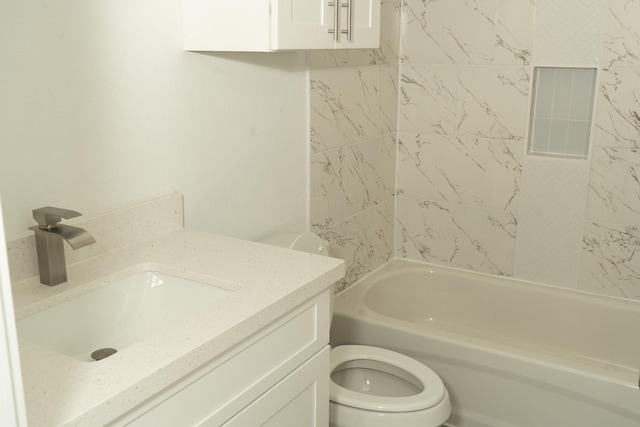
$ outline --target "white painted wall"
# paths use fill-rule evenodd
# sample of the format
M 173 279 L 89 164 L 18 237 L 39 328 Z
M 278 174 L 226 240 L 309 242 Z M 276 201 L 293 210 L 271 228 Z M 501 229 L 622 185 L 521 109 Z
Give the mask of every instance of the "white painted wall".
M 207 54 L 182 51 L 180 0 L 67 0 L 63 2 L 0 0 L 0 192 L 3 197 L 7 239 L 23 234 L 32 222 L 31 209 L 46 205 L 60 206 L 88 213 L 98 212 L 173 189 L 185 194 L 186 226 L 246 238 L 256 238 L 281 229 L 306 229 L 307 172 L 306 73 L 303 53 L 265 54 Z
M 8 427 L 27 427 L 25 403 L 23 397 L 23 388 L 14 315 L 12 295 L 9 274 L 9 268 L 5 244 L 0 244 L 0 415 L 2 425 Z M 0 208 L 0 242 L 4 243 L 3 216 Z

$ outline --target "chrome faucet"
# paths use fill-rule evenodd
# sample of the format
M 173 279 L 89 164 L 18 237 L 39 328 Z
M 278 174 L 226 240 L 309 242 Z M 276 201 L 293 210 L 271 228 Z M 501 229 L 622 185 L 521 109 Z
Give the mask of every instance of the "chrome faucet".
M 80 228 L 64 224 L 59 224 L 62 218 L 69 219 L 80 216 L 80 212 L 53 207 L 44 207 L 33 210 L 33 218 L 38 222 L 37 226 L 28 227 L 35 232 L 36 246 L 40 278 L 40 282 L 45 285 L 54 286 L 67 281 L 66 267 L 63 240 L 67 241 L 74 250 L 95 243 L 95 239 L 86 231 Z

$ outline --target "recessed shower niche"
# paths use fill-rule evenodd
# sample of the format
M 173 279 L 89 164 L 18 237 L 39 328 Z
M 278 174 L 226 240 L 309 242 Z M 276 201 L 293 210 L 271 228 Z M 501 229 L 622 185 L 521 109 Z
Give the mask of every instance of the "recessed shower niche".
M 597 72 L 594 68 L 534 67 L 534 75 L 532 105 L 530 118 L 528 154 L 576 158 L 588 158 L 593 113 Z

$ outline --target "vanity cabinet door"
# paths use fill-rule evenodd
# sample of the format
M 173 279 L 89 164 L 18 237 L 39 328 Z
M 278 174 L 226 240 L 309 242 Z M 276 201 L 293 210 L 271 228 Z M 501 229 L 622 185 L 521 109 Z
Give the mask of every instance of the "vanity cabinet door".
M 263 426 L 268 427 L 297 426 L 327 426 L 329 422 L 329 360 L 330 348 L 327 346 L 264 394 L 223 425 L 227 427 Z M 200 425 L 209 427 L 206 423 Z

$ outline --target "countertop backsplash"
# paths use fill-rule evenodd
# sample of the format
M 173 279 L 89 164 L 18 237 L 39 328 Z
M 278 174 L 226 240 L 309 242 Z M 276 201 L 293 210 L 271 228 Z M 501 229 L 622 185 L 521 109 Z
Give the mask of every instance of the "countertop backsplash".
M 74 251 L 65 243 L 65 251 L 66 263 L 70 265 L 183 228 L 184 221 L 183 208 L 183 196 L 175 191 L 155 197 L 135 202 L 104 213 L 96 213 L 82 216 L 64 223 L 85 229 L 95 238 L 96 243 L 87 247 Z M 7 246 L 11 277 L 11 281 L 15 284 L 38 275 L 38 269 L 34 233 L 25 230 L 24 236 L 8 241 Z M 74 210 L 75 206 L 58 206 Z M 31 211 L 24 214 L 30 215 Z

